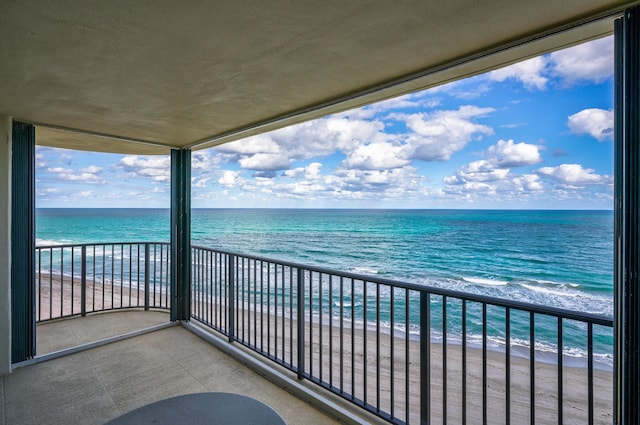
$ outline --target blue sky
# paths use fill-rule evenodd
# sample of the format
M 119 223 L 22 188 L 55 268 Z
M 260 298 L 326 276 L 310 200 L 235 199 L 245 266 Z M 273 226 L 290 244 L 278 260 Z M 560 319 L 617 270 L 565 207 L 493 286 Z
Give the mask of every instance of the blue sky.
M 192 206 L 196 208 L 271 207 L 294 208 L 475 208 L 612 209 L 613 186 L 613 38 L 609 37 L 532 59 L 479 76 L 205 150 L 192 152 Z M 169 157 L 105 154 L 37 147 L 37 207 L 169 207 Z

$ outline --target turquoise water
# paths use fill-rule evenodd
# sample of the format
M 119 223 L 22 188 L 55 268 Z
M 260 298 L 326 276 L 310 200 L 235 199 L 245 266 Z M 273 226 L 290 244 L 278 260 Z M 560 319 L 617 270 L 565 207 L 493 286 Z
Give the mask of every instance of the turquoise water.
M 216 209 L 212 210 L 194 210 L 192 214 L 192 242 L 197 245 L 387 278 L 610 316 L 613 312 L 613 213 L 609 211 L 511 211 L 429 210 L 326 210 Z M 39 209 L 37 213 L 37 245 L 73 243 L 135 241 L 169 241 L 169 210 L 138 209 Z M 596 340 L 596 350 L 606 364 L 610 363 L 611 342 L 610 331 Z M 568 344 L 574 342 L 569 329 Z M 543 323 L 537 332 L 545 333 Z

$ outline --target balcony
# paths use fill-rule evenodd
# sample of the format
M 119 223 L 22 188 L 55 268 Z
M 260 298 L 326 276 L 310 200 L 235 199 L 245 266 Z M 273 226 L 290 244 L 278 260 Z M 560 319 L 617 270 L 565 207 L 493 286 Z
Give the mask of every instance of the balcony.
M 288 424 L 333 424 L 338 422 L 297 398 L 180 326 L 170 326 L 166 328 L 66 356 L 16 369 L 12 374 L 0 377 L 0 424 L 102 424 L 130 410 L 164 398 L 183 394 L 209 391 L 232 392 L 246 395 L 266 403 L 279 413 Z M 37 328 L 39 353 L 51 353 L 61 349 L 95 341 L 97 336 L 103 338 L 136 331 L 156 325 L 168 323 L 169 315 L 165 312 L 129 310 L 97 314 L 39 324 Z
M 637 312 L 640 242 L 638 220 L 638 113 L 638 3 L 631 0 L 548 2 L 543 9 L 536 2 L 468 2 L 468 9 L 455 2 L 421 2 L 401 8 L 381 1 L 368 10 L 355 2 L 349 13 L 328 3 L 309 13 L 297 7 L 263 9 L 253 2 L 223 10 L 209 2 L 190 9 L 137 2 L 130 6 L 101 4 L 100 9 L 66 8 L 62 20 L 57 2 L 39 2 L 32 10 L 19 1 L 4 5 L 3 38 L 9 48 L 2 50 L 4 78 L 0 127 L 0 324 L 0 374 L 38 369 L 18 363 L 33 356 L 33 293 L 17 291 L 33 280 L 35 122 L 41 145 L 148 154 L 171 151 L 172 213 L 183 218 L 190 209 L 190 152 L 262 132 L 462 78 L 609 33 L 614 19 L 616 37 L 615 138 L 615 194 L 616 380 L 614 416 L 615 423 L 639 423 L 638 400 L 640 321 Z M 438 417 L 505 422 L 527 417 L 527 422 L 610 422 L 611 390 L 600 391 L 599 380 L 610 389 L 611 371 L 596 365 L 601 341 L 611 339 L 611 319 L 444 292 L 282 264 L 297 289 L 306 283 L 311 290 L 295 310 L 263 304 L 243 288 L 270 285 L 271 280 L 247 280 L 236 265 L 254 261 L 271 268 L 272 262 L 225 253 L 208 254 L 222 260 L 219 277 L 184 282 L 195 290 L 185 296 L 194 308 L 179 316 L 218 329 L 231 345 L 252 349 L 276 367 L 292 367 L 297 379 L 344 397 L 356 408 L 381 414 L 392 422 L 436 421 Z M 89 279 L 89 263 L 82 261 L 78 285 L 72 276 L 70 296 L 60 287 L 60 302 L 73 300 L 77 308 L 60 306 L 61 315 L 86 316 L 94 311 L 132 309 L 131 302 L 153 310 L 147 279 L 117 283 L 109 304 L 97 289 L 115 285 L 113 280 Z M 572 353 L 564 351 L 565 328 L 574 326 L 583 332 L 584 350 L 583 365 L 566 364 Z M 386 355 L 381 342 L 386 339 L 405 352 L 391 350 L 388 361 L 405 358 L 405 367 L 383 379 L 369 379 Z M 379 297 L 368 298 L 370 292 L 390 295 L 391 318 L 405 314 L 404 327 L 380 320 Z M 171 231 L 184 238 L 172 244 L 176 251 L 189 252 L 188 217 Z M 308 302 L 307 316 L 299 313 L 307 299 L 339 289 L 338 304 Z M 11 416 L 5 409 L 13 377 L 2 376 L 2 421 Z M 385 405 L 382 393 L 400 378 L 399 397 Z M 542 330 L 555 331 L 555 336 L 542 342 L 557 351 L 540 351 L 537 344 Z M 274 332 L 283 324 L 296 331 L 283 345 Z M 321 367 L 314 354 L 334 359 L 339 369 Z M 361 291 L 372 311 L 346 298 Z M 337 329 L 341 357 L 333 358 L 330 344 Z M 514 387 L 517 375 L 529 382 L 519 397 Z M 554 390 L 537 388 L 548 370 Z M 265 34 L 270 43 L 256 43 L 246 34 Z M 58 376 L 70 373 L 78 364 L 52 371 Z M 225 288 L 226 304 L 211 303 Z M 189 271 L 191 264 L 172 255 L 173 261 Z M 355 340 L 346 330 L 359 329 L 363 340 Z M 449 360 L 457 349 L 462 352 L 458 365 Z M 482 358 L 479 371 L 466 356 Z M 184 49 L 183 37 L 187 35 L 194 48 Z M 578 371 L 579 385 L 567 378 Z M 384 43 L 380 43 L 380 28 L 386 28 Z M 457 317 L 461 327 L 447 325 Z M 511 328 L 512 319 L 524 327 Z M 209 296 L 190 300 L 190 294 Z M 523 369 L 509 367 L 524 361 Z M 377 383 L 371 392 L 365 383 Z
M 72 423 L 88 412 L 101 415 L 97 423 L 145 404 L 174 395 L 204 391 L 242 392 L 272 405 L 290 423 L 326 423 L 339 418 L 346 422 L 435 423 L 610 423 L 613 412 L 613 376 L 611 365 L 612 322 L 610 318 L 353 274 L 196 247 L 191 247 L 191 320 L 179 326 L 169 321 L 168 244 L 145 242 L 39 247 L 36 254 L 36 309 L 39 358 L 55 358 L 57 349 L 85 344 L 94 349 L 23 368 L 4 380 L 8 425 L 21 415 L 38 415 L 38 410 L 14 397 L 42 400 L 43 410 L 60 412 L 60 423 Z M 226 351 L 277 383 L 277 387 L 229 358 Z M 318 411 L 284 391 L 282 387 L 319 407 Z M 582 356 L 575 352 L 576 339 L 585 343 Z M 115 338 L 110 345 L 91 344 L 97 339 L 107 342 Z M 136 338 L 119 339 L 119 334 Z

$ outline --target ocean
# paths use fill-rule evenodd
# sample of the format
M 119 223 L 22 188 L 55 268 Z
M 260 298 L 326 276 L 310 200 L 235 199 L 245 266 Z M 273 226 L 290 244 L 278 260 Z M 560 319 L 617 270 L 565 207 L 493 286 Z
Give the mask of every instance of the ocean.
M 613 315 L 613 211 L 457 210 L 345 210 L 323 209 L 194 209 L 192 213 L 192 243 L 196 245 L 392 279 L 609 316 Z M 169 211 L 164 209 L 38 209 L 36 227 L 37 245 L 106 242 L 169 241 Z M 596 355 L 607 368 L 612 364 L 612 337 L 606 332 L 597 338 Z M 582 356 L 580 347 L 568 347 Z M 572 341 L 571 334 L 565 340 Z

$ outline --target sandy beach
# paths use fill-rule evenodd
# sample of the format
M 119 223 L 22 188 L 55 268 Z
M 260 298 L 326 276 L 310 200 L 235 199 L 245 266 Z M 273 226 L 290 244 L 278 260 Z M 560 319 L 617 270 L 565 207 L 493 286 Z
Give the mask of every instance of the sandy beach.
M 420 372 L 419 342 L 401 335 L 355 327 L 352 332 L 351 323 L 345 320 L 342 336 L 336 324 L 305 323 L 306 332 L 304 370 L 347 395 L 410 423 L 419 423 L 420 397 Z M 487 350 L 486 374 L 487 422 L 493 424 L 510 424 L 530 423 L 530 359 L 515 355 L 510 355 L 510 419 L 505 418 L 507 394 L 505 353 Z M 431 424 L 441 423 L 445 411 L 448 423 L 461 423 L 463 399 L 463 348 L 458 342 L 445 344 L 432 342 L 430 360 Z M 297 364 L 297 323 L 266 312 L 254 314 L 253 306 L 245 305 L 245 309 L 237 312 L 237 336 L 245 339 L 245 343 L 261 347 L 268 354 Z M 43 320 L 81 312 L 80 280 L 76 278 L 73 285 L 66 277 L 61 289 L 61 278 L 42 275 L 42 293 L 36 295 L 37 316 Z M 86 299 L 87 311 L 115 308 L 144 306 L 144 285 L 121 286 L 91 280 L 87 282 Z M 558 424 L 558 365 L 535 361 L 535 424 Z M 588 421 L 587 369 L 582 367 L 564 367 L 562 371 L 563 393 L 563 423 L 582 424 Z M 468 424 L 483 423 L 482 349 L 466 347 L 466 419 Z M 594 419 L 597 424 L 612 423 L 613 373 L 594 369 Z M 203 302 L 199 306 L 194 302 L 192 311 L 204 311 L 212 305 Z M 408 402 L 409 418 L 404 414 Z M 291 346 L 289 336 L 292 332 L 294 341 Z M 446 357 L 446 373 L 443 365 Z
M 314 322 L 311 359 L 309 355 L 310 342 L 305 340 L 305 370 L 347 394 L 387 413 L 393 412 L 399 419 L 419 424 L 420 404 L 420 351 L 418 341 L 397 334 L 393 337 L 387 332 L 379 332 L 380 342 L 377 346 L 378 333 L 370 328 L 366 333 L 356 327 L 352 333 L 350 322 L 345 321 L 341 344 L 339 327 Z M 515 355 L 510 355 L 510 418 L 506 419 L 507 382 L 506 377 L 506 353 L 487 350 L 487 422 L 491 424 L 529 424 L 531 408 L 530 379 L 530 359 Z M 446 379 L 443 380 L 444 343 L 431 342 L 431 424 L 441 424 L 445 407 L 443 402 L 446 397 L 446 415 L 448 423 L 462 423 L 463 376 L 463 349 L 459 343 L 450 342 L 446 344 Z M 536 361 L 534 367 L 535 383 L 534 398 L 535 424 L 558 424 L 558 366 L 554 364 Z M 588 423 L 588 372 L 586 367 L 566 367 L 562 368 L 563 398 L 563 423 L 572 424 Z M 466 351 L 466 420 L 468 424 L 483 423 L 482 350 L 467 346 Z M 272 315 L 258 314 L 257 344 L 260 348 L 260 329 L 263 336 L 262 349 L 288 362 L 291 357 L 288 339 L 282 347 L 282 335 L 289 336 L 291 330 L 289 320 L 277 319 L 277 338 L 275 334 L 276 318 Z M 608 371 L 594 370 L 594 422 L 600 424 L 612 423 L 613 373 Z M 246 343 L 254 344 L 253 311 L 243 310 Z M 272 328 L 267 342 L 267 322 Z M 293 361 L 296 362 L 297 349 L 293 346 Z M 409 418 L 405 417 L 407 401 L 409 405 Z M 295 320 L 291 324 L 296 338 Z M 305 323 L 307 336 L 311 327 Z M 409 354 L 406 362 L 407 344 Z M 242 327 L 241 319 L 237 326 Z
M 41 287 L 40 291 L 36 291 L 36 317 L 38 321 L 42 321 L 81 314 L 82 310 L 81 295 L 82 297 L 81 280 L 77 277 L 72 280 L 68 275 L 61 279 L 60 275 L 51 275 L 43 273 L 41 277 L 36 273 L 36 288 Z M 131 308 L 144 307 L 145 301 L 144 282 L 139 283 L 134 280 L 129 288 L 129 281 L 124 282 L 124 286 L 114 285 L 107 279 L 103 282 L 99 280 L 87 279 L 86 286 L 86 312 L 100 311 L 123 308 Z M 150 292 L 149 305 L 166 305 L 166 291 Z

